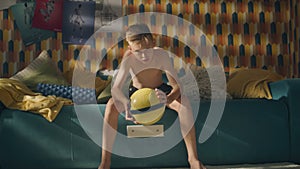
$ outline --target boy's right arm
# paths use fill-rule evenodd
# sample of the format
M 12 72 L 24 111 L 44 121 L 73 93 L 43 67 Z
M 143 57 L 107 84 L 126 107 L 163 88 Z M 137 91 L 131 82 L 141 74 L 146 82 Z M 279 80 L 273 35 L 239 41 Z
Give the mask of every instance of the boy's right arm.
M 129 73 L 130 65 L 130 59 L 128 55 L 124 55 L 119 70 L 117 74 L 113 85 L 111 91 L 112 96 L 115 102 L 119 102 L 122 104 L 125 111 L 125 115 L 126 120 L 135 121 L 130 112 L 130 101 L 128 97 L 124 94 L 122 89 L 127 79 Z M 122 107 L 121 110 L 123 110 Z
M 123 85 L 124 85 L 128 75 L 129 69 L 128 63 L 128 58 L 123 58 L 123 59 L 120 66 L 119 70 L 117 74 L 111 90 L 112 96 L 115 100 L 120 101 L 124 106 L 127 103 L 129 99 L 125 96 L 122 90 Z

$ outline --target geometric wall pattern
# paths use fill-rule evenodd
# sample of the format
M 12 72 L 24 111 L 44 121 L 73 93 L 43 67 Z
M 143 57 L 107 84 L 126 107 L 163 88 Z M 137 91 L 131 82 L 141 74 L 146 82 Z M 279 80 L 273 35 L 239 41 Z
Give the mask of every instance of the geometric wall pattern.
M 236 67 L 263 68 L 275 71 L 288 78 L 300 77 L 300 4 L 299 0 L 290 0 L 286 1 L 274 0 L 266 0 L 262 1 L 254 0 L 245 1 L 241 0 L 234 1 L 216 0 L 123 0 L 123 15 L 127 15 L 142 12 L 162 12 L 178 16 L 187 20 L 200 29 L 206 35 L 199 37 L 192 37 L 204 44 L 209 41 L 217 51 L 226 71 Z M 0 77 L 9 77 L 27 65 L 43 50 L 47 50 L 51 57 L 62 71 L 67 71 L 74 60 L 79 59 L 79 52 L 82 46 L 62 43 L 62 36 L 61 32 L 57 32 L 55 37 L 44 40 L 38 43 L 27 46 L 23 44 L 20 32 L 17 27 L 10 9 L 0 10 Z M 180 42 L 174 36 L 158 38 L 157 44 L 162 47 L 170 50 L 187 62 L 201 65 L 201 60 L 186 46 Z M 107 53 L 107 56 L 101 64 L 101 69 L 116 69 L 122 58 L 122 54 L 126 48 L 126 44 L 122 41 L 113 50 L 102 49 L 101 42 L 96 43 L 96 48 Z M 167 24 L 157 25 L 168 34 L 168 27 L 173 26 Z M 193 36 L 193 27 L 186 31 L 191 36 Z M 108 33 L 107 38 L 119 38 Z M 157 21 L 153 20 L 151 24 L 155 25 Z M 129 20 L 126 24 L 125 25 L 131 24 Z
M 290 4 L 291 8 L 290 14 L 289 31 L 289 46 L 290 53 L 291 62 L 290 60 L 291 66 L 291 77 L 300 77 L 300 1 L 298 0 L 291 0 Z
M 179 0 L 171 1 L 155 0 L 157 1 L 125 0 L 124 14 L 131 14 L 139 12 L 164 12 L 182 17 L 195 25 L 203 31 L 206 36 L 200 38 L 201 42 L 209 40 L 214 46 L 217 51 L 219 56 L 222 61 L 226 71 L 234 67 L 264 68 L 273 70 L 287 77 L 299 77 L 299 67 L 300 61 L 299 47 L 300 36 L 299 38 L 300 27 L 299 23 L 300 19 L 300 4 L 299 0 L 282 1 L 278 0 L 269 0 L 259 1 L 255 0 L 245 1 L 239 0 L 235 1 L 207 0 Z M 189 56 L 187 62 L 197 62 L 197 56 Z M 184 45 L 180 51 L 186 51 Z M 166 43 L 169 47 L 169 42 L 161 42 Z M 189 30 L 184 32 L 190 33 Z M 178 56 L 186 56 L 181 54 Z

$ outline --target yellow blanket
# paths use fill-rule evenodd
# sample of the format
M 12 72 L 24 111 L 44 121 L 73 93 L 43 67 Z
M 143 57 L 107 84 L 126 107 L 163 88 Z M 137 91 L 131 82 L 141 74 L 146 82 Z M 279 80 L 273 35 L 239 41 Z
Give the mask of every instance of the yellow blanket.
M 63 105 L 68 105 L 73 104 L 71 100 L 60 97 L 52 96 L 44 96 L 39 93 L 36 93 L 32 91 L 25 85 L 21 82 L 19 81 L 6 78 L 0 78 L 0 101 L 8 108 L 21 110 L 36 113 L 41 115 L 45 118 L 50 122 L 52 122 L 56 117 L 61 109 Z

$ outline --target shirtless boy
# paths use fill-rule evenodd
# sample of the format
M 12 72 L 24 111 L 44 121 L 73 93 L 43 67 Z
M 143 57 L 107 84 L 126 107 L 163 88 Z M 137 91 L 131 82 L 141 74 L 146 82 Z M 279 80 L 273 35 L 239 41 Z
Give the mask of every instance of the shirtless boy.
M 128 49 L 125 53 L 123 58 L 115 81 L 111 91 L 113 97 L 107 102 L 104 118 L 102 150 L 102 156 L 101 163 L 98 169 L 109 169 L 111 162 L 111 153 L 117 130 L 118 118 L 120 112 L 125 112 L 125 116 L 126 120 L 130 120 L 136 123 L 136 122 L 130 112 L 130 99 L 123 93 L 122 88 L 129 74 L 131 75 L 132 81 L 132 85 L 129 89 L 129 94 L 132 94 L 135 90 L 146 87 L 155 89 L 157 97 L 169 108 L 175 110 L 178 114 L 181 130 L 188 153 L 188 160 L 191 169 L 206 169 L 198 159 L 196 144 L 196 140 L 193 115 L 191 107 L 188 99 L 180 94 L 180 87 L 178 83 L 178 78 L 175 70 L 172 65 L 168 52 L 154 46 L 154 43 L 152 35 L 146 24 L 137 24 L 129 27 L 126 33 L 126 40 L 129 45 Z M 165 71 L 170 85 L 164 84 L 162 78 L 162 72 Z

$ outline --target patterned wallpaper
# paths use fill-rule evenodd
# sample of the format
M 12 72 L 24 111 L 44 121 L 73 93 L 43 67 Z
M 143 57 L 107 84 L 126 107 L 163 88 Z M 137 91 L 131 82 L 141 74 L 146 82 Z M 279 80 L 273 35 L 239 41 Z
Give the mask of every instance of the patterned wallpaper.
M 300 1 L 298 0 L 291 0 L 290 3 L 290 12 L 289 31 L 289 52 L 291 60 L 290 63 L 291 63 L 290 67 L 292 67 L 289 69 L 291 73 L 290 77 L 300 77 Z
M 280 1 L 281 0 L 251 0 L 247 1 L 239 0 L 174 0 L 123 0 L 123 15 L 127 15 L 142 12 L 163 12 L 183 18 L 187 20 L 204 32 L 205 36 L 197 37 L 193 36 L 191 30 L 187 31 L 194 38 L 204 44 L 208 41 L 212 43 L 225 67 L 226 72 L 235 67 L 263 68 L 275 71 L 289 78 L 300 77 L 300 54 L 299 50 L 300 46 L 300 4 L 299 0 Z M 79 53 L 82 46 L 62 43 L 62 34 L 58 31 L 55 37 L 47 39 L 35 44 L 28 46 L 24 46 L 21 36 L 10 9 L 0 11 L 0 77 L 9 77 L 27 65 L 43 50 L 47 50 L 53 59 L 58 65 L 62 71 L 67 71 L 74 60 L 79 59 Z M 170 50 L 187 62 L 202 65 L 201 61 L 189 47 L 177 40 L 173 35 L 158 38 L 157 44 L 162 47 Z M 108 43 L 110 40 L 99 42 L 96 39 L 96 49 L 108 54 L 101 63 L 101 69 L 116 69 L 122 58 L 122 54 L 126 47 L 126 45 L 123 41 L 117 44 L 115 48 L 111 49 L 104 49 L 102 43 Z M 169 32 L 167 28 L 171 26 L 167 23 L 157 26 L 168 34 Z M 106 39 L 113 38 L 120 38 L 119 35 L 106 34 Z M 126 27 L 130 21 L 124 23 Z

